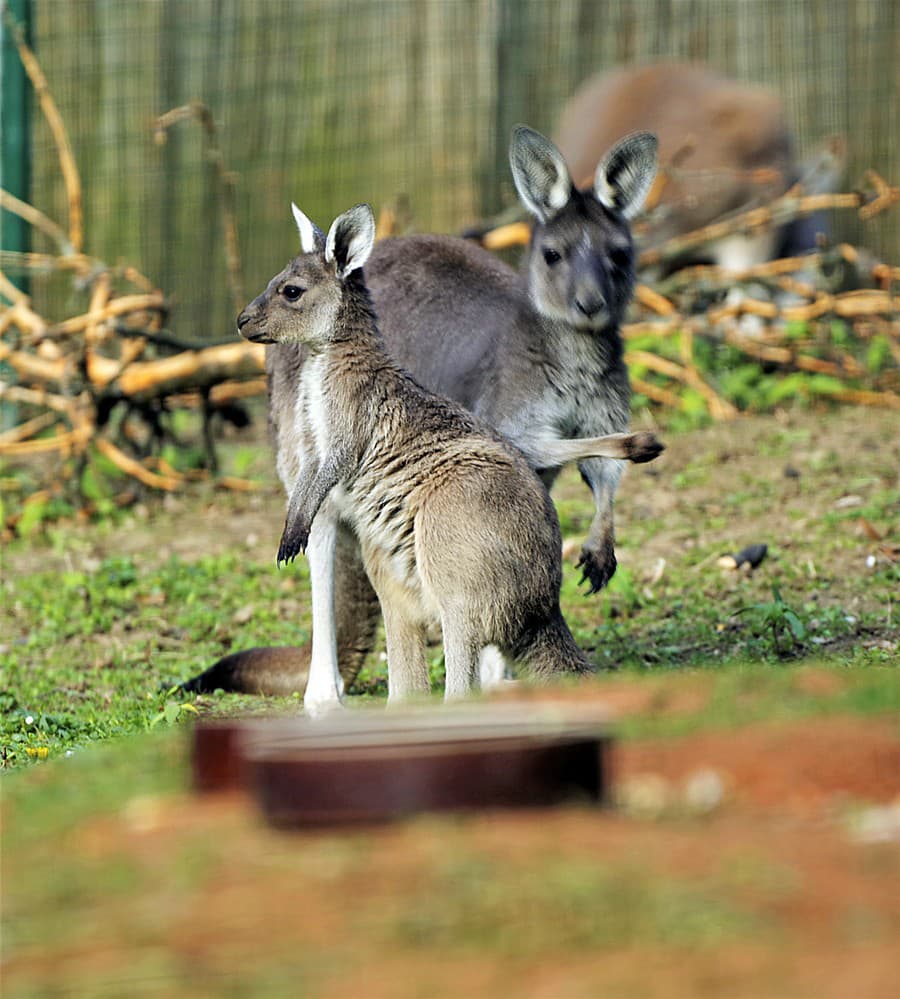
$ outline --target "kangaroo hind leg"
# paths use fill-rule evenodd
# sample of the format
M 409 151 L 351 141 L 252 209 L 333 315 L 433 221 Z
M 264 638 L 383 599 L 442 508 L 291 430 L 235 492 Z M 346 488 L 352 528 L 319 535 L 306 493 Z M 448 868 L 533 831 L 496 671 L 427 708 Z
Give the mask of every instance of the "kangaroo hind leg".
M 307 552 L 310 570 L 313 626 L 312 649 L 308 680 L 304 697 L 304 708 L 310 716 L 321 715 L 340 706 L 343 689 L 343 682 L 339 671 L 334 618 L 334 563 L 337 522 L 329 504 L 325 504 L 312 525 Z
M 349 526 L 340 521 L 337 526 L 334 562 L 334 613 L 339 667 L 345 690 L 351 688 L 374 643 L 380 612 L 379 602 L 365 569 L 357 537 Z
M 451 700 L 465 696 L 470 692 L 479 676 L 481 655 L 486 643 L 475 636 L 466 617 L 462 615 L 443 615 L 442 623 L 445 671 L 445 700 Z
M 426 655 L 426 641 L 425 630 L 421 622 L 408 612 L 401 602 L 382 597 L 382 612 L 384 620 L 388 669 L 388 704 L 399 702 L 417 695 L 427 695 L 430 691 L 430 680 Z
M 531 674 L 540 681 L 548 681 L 566 674 L 581 674 L 594 671 L 594 667 L 579 648 L 560 613 L 558 613 L 531 632 L 525 641 L 519 643 L 514 652 L 515 659 L 525 664 Z

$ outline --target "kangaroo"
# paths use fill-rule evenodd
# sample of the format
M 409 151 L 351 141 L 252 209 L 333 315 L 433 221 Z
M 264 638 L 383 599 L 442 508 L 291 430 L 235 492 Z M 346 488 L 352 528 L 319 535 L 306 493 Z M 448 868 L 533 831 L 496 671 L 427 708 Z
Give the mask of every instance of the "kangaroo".
M 665 62 L 615 69 L 583 81 L 562 110 L 555 138 L 577 185 L 590 183 L 598 162 L 612 141 L 633 129 L 649 129 L 658 136 L 660 161 L 664 165 L 645 222 L 642 245 L 655 246 L 674 236 L 697 229 L 733 212 L 748 209 L 781 195 L 799 179 L 808 193 L 821 193 L 835 187 L 840 156 L 831 151 L 822 167 L 798 163 L 794 138 L 780 97 L 770 89 L 725 77 L 700 64 Z M 790 255 L 814 248 L 817 231 L 825 225 L 821 217 L 798 219 L 778 231 L 770 229 L 757 234 L 736 234 L 695 252 L 687 262 L 706 259 L 736 272 L 776 256 Z
M 560 152 L 545 136 L 519 125 L 512 133 L 510 164 L 518 195 L 536 224 L 519 273 L 470 241 L 439 235 L 400 237 L 377 242 L 366 264 L 366 276 L 388 352 L 425 387 L 455 400 L 516 444 L 549 489 L 568 458 L 545 444 L 628 430 L 630 391 L 619 330 L 635 281 L 630 221 L 639 212 L 656 173 L 656 139 L 649 132 L 630 135 L 612 147 L 597 166 L 590 191 L 576 189 Z M 340 520 L 321 555 L 333 568 L 322 568 L 315 544 L 308 552 L 312 574 L 327 576 L 314 587 L 334 616 L 344 680 L 352 682 L 373 642 L 379 606 L 362 570 L 358 544 L 351 528 Z M 188 691 L 223 689 L 278 694 L 301 689 L 307 678 L 309 656 L 303 649 L 251 649 L 227 656 L 184 685 Z M 308 357 L 304 344 L 279 342 L 267 349 L 270 419 L 280 477 L 289 496 L 299 472 L 295 417 L 296 398 Z M 615 573 L 613 499 L 624 466 L 619 458 L 580 458 L 579 469 L 594 498 L 595 514 L 579 560 L 590 594 L 601 589 Z M 337 650 L 317 643 L 314 631 L 312 661 L 338 659 Z M 312 231 L 300 225 L 303 246 L 312 249 Z M 331 676 L 332 665 L 313 669 L 317 676 Z M 326 702 L 335 695 L 329 685 L 320 695 Z M 306 692 L 311 704 L 317 695 L 315 685 Z
M 560 615 L 561 537 L 555 511 L 546 490 L 521 453 L 495 431 L 454 402 L 423 389 L 386 353 L 362 270 L 374 244 L 375 224 L 371 208 L 360 204 L 336 218 L 325 238 L 294 205 L 305 252 L 293 260 L 237 318 L 241 336 L 259 343 L 302 343 L 308 351 L 295 400 L 297 470 L 277 559 L 279 565 L 333 535 L 337 518 L 350 524 L 359 539 L 363 562 L 380 602 L 385 623 L 390 701 L 429 691 L 424 629 L 439 621 L 444 641 L 447 698 L 465 695 L 478 675 L 480 657 L 489 648 L 528 667 L 537 677 L 591 669 Z M 662 449 L 652 434 L 618 434 L 595 439 L 562 441 L 534 439 L 534 450 L 544 461 L 559 448 L 563 461 L 597 455 L 650 461 Z M 313 642 L 319 626 L 315 575 L 313 581 Z M 340 678 L 336 668 L 331 679 L 337 689 Z

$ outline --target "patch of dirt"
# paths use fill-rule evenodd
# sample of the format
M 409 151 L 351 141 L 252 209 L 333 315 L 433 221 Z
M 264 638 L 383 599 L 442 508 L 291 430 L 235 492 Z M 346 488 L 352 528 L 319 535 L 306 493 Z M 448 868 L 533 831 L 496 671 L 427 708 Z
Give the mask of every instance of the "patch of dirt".
M 897 951 L 900 940 L 900 843 L 896 838 L 900 790 L 900 743 L 897 726 L 884 720 L 836 717 L 620 743 L 613 753 L 617 794 L 643 780 L 643 807 L 424 817 L 380 828 L 280 834 L 268 829 L 244 799 L 135 798 L 119 815 L 56 832 L 60 881 L 47 912 L 57 929 L 23 941 L 5 963 L 4 984 L 9 994 L 297 995 L 337 997 L 473 996 L 796 997 L 876 999 L 897 993 Z M 636 580 L 649 578 L 660 557 L 672 564 L 700 545 L 731 552 L 759 541 L 829 579 L 834 601 L 855 595 L 872 540 L 852 518 L 831 529 L 860 538 L 853 551 L 821 543 L 825 515 L 898 484 L 900 421 L 895 413 L 846 409 L 827 413 L 796 411 L 782 418 L 752 418 L 666 438 L 669 449 L 657 464 L 629 471 L 617 502 L 618 533 L 625 542 L 647 517 L 662 525 L 639 550 L 628 550 Z M 134 510 L 126 523 L 111 529 L 73 525 L 63 554 L 41 545 L 4 552 L 4 572 L 89 568 L 108 555 L 132 554 L 151 564 L 176 554 L 185 559 L 242 548 L 257 558 L 276 553 L 284 497 L 274 483 L 255 496 L 193 495 Z M 701 711 L 711 695 L 703 677 L 684 674 L 671 683 L 611 677 L 595 690 L 575 685 L 557 696 L 598 700 L 623 717 L 669 718 Z M 566 911 L 535 904 L 545 877 L 558 877 L 587 911 L 569 932 Z M 612 921 L 607 937 L 597 930 L 576 879 L 598 868 L 618 895 L 596 899 L 597 919 Z M 700 809 L 683 807 L 684 788 L 699 773 L 716 777 Z M 684 913 L 692 925 L 708 904 L 710 921 L 684 938 L 672 930 L 694 888 L 701 899 Z M 809 672 L 800 679 L 810 694 L 827 694 L 842 681 L 834 674 Z M 641 905 L 657 906 L 649 928 L 616 938 L 615 926 L 639 920 Z M 585 495 L 573 474 L 560 483 L 560 495 Z
M 897 726 L 879 720 L 866 723 L 863 736 L 859 719 L 837 718 L 780 724 L 770 723 L 734 732 L 706 732 L 683 739 L 647 740 L 623 743 L 616 749 L 617 771 L 621 779 L 652 772 L 672 782 L 682 781 L 701 770 L 718 772 L 733 804 L 777 810 L 783 816 L 826 819 L 835 807 L 848 806 L 851 801 L 890 802 L 900 794 L 900 733 Z
M 49 992 L 89 982 L 96 995 L 109 981 L 128 993 L 152 984 L 160 995 L 219 994 L 224 986 L 251 994 L 299 994 L 330 997 L 483 996 L 799 997 L 875 999 L 895 994 L 900 913 L 898 841 L 869 844 L 856 837 L 848 817 L 872 803 L 900 803 L 900 743 L 895 723 L 839 717 L 621 744 L 614 756 L 616 786 L 650 773 L 677 785 L 699 770 L 713 770 L 725 780 L 725 798 L 706 814 L 660 813 L 654 817 L 582 808 L 425 817 L 376 828 L 286 833 L 269 831 L 243 797 L 136 799 L 118 816 L 88 823 L 66 839 L 66 851 L 89 869 L 130 864 L 143 873 L 139 893 L 107 892 L 92 878 L 89 892 L 69 898 L 70 917 L 84 927 L 59 948 L 46 939 L 7 962 L 5 978 L 12 995 L 18 983 Z M 635 933 L 586 944 L 579 918 L 555 911 L 549 926 L 542 908 L 515 904 L 519 884 L 535 886 L 568 870 L 574 878 L 600 866 L 615 897 L 586 901 L 603 914 L 610 905 Z M 685 893 L 699 892 L 714 910 L 698 941 L 668 926 L 666 912 Z M 270 981 L 275 968 L 284 968 L 284 985 L 257 992 L 253 983 Z M 637 913 L 640 901 L 658 907 L 646 932 Z M 719 909 L 742 914 L 737 925 L 717 924 Z M 704 916 L 686 909 L 689 923 Z M 186 857 L 201 874 L 184 869 Z

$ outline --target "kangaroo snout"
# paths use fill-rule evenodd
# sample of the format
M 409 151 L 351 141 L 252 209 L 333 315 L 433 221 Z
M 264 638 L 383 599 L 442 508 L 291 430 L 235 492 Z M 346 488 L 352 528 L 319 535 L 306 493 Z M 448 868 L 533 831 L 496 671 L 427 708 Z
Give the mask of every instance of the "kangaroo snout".
M 263 331 L 253 325 L 255 317 L 255 311 L 249 306 L 238 315 L 236 322 L 238 330 L 241 336 L 253 343 L 267 344 L 276 342 Z
M 583 292 L 575 296 L 575 305 L 578 311 L 588 319 L 594 318 L 606 308 L 606 301 L 604 297 L 598 293 Z

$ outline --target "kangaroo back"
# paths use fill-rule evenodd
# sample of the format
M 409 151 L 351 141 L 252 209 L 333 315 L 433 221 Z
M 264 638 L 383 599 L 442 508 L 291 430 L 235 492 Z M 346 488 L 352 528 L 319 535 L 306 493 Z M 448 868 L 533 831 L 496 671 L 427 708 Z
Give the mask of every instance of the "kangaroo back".
M 514 441 L 537 468 L 559 469 L 567 458 L 544 466 L 528 451 L 532 432 L 559 437 L 594 436 L 625 431 L 629 417 L 629 390 L 618 331 L 634 287 L 634 251 L 629 222 L 639 210 L 655 175 L 655 139 L 647 133 L 633 134 L 612 147 L 595 167 L 591 189 L 577 191 L 559 151 L 546 138 L 523 126 L 515 129 L 509 158 L 520 199 L 535 219 L 532 239 L 518 274 L 486 251 L 466 241 L 444 236 L 412 236 L 377 243 L 365 270 L 383 335 L 393 356 L 427 387 L 458 400 Z

